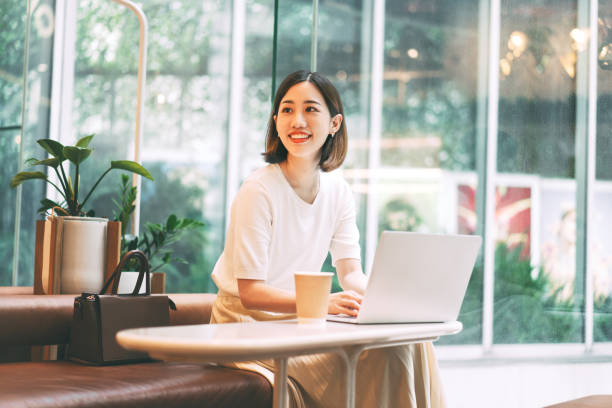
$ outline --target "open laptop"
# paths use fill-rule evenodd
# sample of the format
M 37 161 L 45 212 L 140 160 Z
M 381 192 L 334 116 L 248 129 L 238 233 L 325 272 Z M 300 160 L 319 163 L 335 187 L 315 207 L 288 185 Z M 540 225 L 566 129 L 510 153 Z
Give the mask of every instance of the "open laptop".
M 329 315 L 327 320 L 332 321 L 363 324 L 384 323 L 404 323 L 453 321 L 457 319 L 481 243 L 481 236 L 430 234 L 407 232 L 384 231 L 379 240 L 365 294 L 357 318 L 344 315 Z

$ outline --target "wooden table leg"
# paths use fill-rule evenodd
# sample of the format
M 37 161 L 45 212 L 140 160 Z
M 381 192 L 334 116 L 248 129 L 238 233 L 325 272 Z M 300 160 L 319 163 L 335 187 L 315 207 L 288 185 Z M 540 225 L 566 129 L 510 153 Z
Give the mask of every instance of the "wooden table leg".
M 288 389 L 288 371 L 287 358 L 274 358 L 275 366 L 274 382 L 273 397 L 273 408 L 289 408 Z

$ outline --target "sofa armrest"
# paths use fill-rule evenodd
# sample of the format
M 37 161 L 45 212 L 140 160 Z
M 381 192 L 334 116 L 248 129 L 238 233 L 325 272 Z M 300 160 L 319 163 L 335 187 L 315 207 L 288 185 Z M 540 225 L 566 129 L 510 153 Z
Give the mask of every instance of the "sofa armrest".
M 0 320 L 2 328 L 0 332 L 0 346 L 19 345 L 43 345 L 64 344 L 69 342 L 75 295 L 24 295 L 0 295 Z M 209 322 L 213 303 L 216 296 L 215 294 L 167 294 L 176 304 L 178 310 L 170 312 L 170 325 L 205 324 Z
M 68 342 L 73 310 L 74 295 L 2 295 L 0 299 L 0 319 L 3 329 L 0 334 L 0 345 L 42 345 L 63 344 Z
M 30 295 L 34 294 L 32 286 L 0 286 L 0 296 L 5 295 Z
M 168 297 L 173 300 L 177 307 L 177 311 L 171 311 L 170 316 L 170 325 L 179 325 L 200 324 L 209 323 L 212 311 L 212 306 L 216 298 L 216 294 L 202 293 L 196 293 L 192 294 L 188 293 L 182 293 L 178 294 L 167 294 Z

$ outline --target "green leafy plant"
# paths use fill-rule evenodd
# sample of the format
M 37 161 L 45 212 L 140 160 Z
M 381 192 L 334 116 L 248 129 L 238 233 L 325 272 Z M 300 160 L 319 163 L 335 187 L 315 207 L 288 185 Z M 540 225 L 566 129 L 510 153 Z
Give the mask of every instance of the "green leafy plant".
M 122 253 L 124 252 L 123 249 L 124 242 L 127 234 L 127 228 L 129 224 L 131 215 L 135 208 L 135 202 L 137 195 L 137 188 L 131 185 L 129 176 L 125 174 L 121 174 L 121 181 L 119 199 L 113 198 L 112 200 L 116 208 L 114 215 L 114 221 L 121 221 Z
M 38 211 L 43 214 L 54 208 L 65 215 L 76 216 L 93 216 L 93 210 L 85 211 L 84 207 L 94 191 L 101 181 L 111 170 L 118 169 L 135 173 L 152 180 L 153 178 L 147 169 L 133 161 L 125 160 L 111 161 L 110 166 L 96 181 L 83 200 L 79 202 L 79 194 L 81 190 L 80 166 L 91 154 L 94 150 L 88 147 L 94 136 L 93 134 L 82 138 L 73 146 L 65 146 L 53 139 L 41 139 L 36 142 L 52 157 L 40 160 L 35 158 L 26 159 L 26 164 L 33 166 L 43 166 L 53 169 L 59 181 L 59 186 L 48 178 L 46 173 L 39 171 L 26 171 L 17 173 L 10 182 L 10 186 L 14 188 L 28 180 L 43 180 L 55 188 L 63 198 L 63 202 L 59 203 L 46 198 L 40 201 L 42 205 Z M 70 175 L 71 166 L 73 170 L 73 179 Z M 68 160 L 68 169 L 63 165 Z
M 122 174 L 120 190 L 118 199 L 113 199 L 116 209 L 114 220 L 122 222 L 122 233 L 121 252 L 122 256 L 129 251 L 137 249 L 143 251 L 149 260 L 151 267 L 151 272 L 157 271 L 165 265 L 174 262 L 187 263 L 184 259 L 173 256 L 172 244 L 176 242 L 188 231 L 203 228 L 205 224 L 199 221 L 188 218 L 179 218 L 174 214 L 170 214 L 164 223 L 146 223 L 144 232 L 137 237 L 127 233 L 127 227 L 130 221 L 130 217 L 135 208 L 134 202 L 136 198 L 137 188 L 130 185 L 128 175 Z M 134 267 L 134 265 L 126 265 L 126 270 Z

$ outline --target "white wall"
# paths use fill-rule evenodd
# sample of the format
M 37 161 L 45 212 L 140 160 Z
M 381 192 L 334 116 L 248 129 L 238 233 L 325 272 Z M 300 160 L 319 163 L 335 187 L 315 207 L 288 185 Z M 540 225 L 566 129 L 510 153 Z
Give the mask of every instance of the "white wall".
M 448 363 L 440 362 L 441 373 L 449 408 L 525 408 L 540 407 L 593 394 L 612 394 L 612 362 L 600 363 L 582 363 L 578 364 L 564 363 L 512 363 L 508 364 L 492 363 L 477 365 L 473 363 Z

